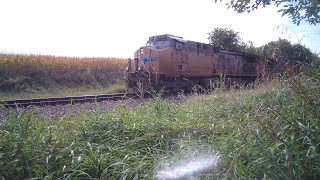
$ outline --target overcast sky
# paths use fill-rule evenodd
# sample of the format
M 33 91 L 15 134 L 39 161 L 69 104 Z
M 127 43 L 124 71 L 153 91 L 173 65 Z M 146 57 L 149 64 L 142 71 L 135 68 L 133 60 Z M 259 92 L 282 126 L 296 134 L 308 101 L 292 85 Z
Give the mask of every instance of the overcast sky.
M 170 34 L 184 37 L 184 39 L 208 43 L 208 33 L 216 27 L 226 28 L 236 30 L 246 42 L 251 40 L 255 46 L 261 46 L 280 37 L 288 39 L 294 43 L 300 42 L 314 52 L 320 52 L 320 26 L 315 26 L 304 23 L 299 26 L 293 25 L 290 19 L 283 17 L 278 13 L 276 7 L 270 7 L 247 14 L 238 14 L 226 7 L 223 3 L 215 4 L 213 0 L 120 0 L 0 0 L 0 52 L 71 56 L 80 57 L 84 56 L 121 57 L 125 58 L 132 57 L 135 50 L 146 43 L 148 37 L 161 34 Z

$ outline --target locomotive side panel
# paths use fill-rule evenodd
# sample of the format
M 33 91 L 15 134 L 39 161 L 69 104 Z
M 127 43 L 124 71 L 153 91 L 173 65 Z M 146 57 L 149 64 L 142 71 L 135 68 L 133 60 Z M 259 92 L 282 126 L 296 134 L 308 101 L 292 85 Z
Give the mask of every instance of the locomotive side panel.
M 171 56 L 172 50 L 173 52 L 172 48 L 167 48 L 163 50 L 162 50 L 160 54 L 159 53 L 160 65 L 159 70 L 159 74 L 166 76 L 168 76 L 174 71 L 174 67 L 173 66 L 170 58 Z
M 257 61 L 256 57 L 252 56 L 247 56 L 240 53 L 237 53 L 225 51 L 221 51 L 219 54 L 218 60 L 216 68 L 217 69 L 217 73 L 221 73 L 228 76 L 233 77 L 253 77 L 257 76 Z
M 210 56 L 204 52 L 199 52 L 199 53 L 191 51 L 185 50 L 177 50 L 173 48 L 169 48 L 165 50 L 164 50 L 159 54 L 160 62 L 160 74 L 163 74 L 168 77 L 210 77 L 212 74 L 213 67 L 215 59 L 216 59 L 216 55 L 212 55 Z
M 194 77 L 211 77 L 214 70 L 214 66 L 216 61 L 216 54 L 209 53 L 203 52 L 190 52 L 189 55 L 190 58 L 189 63 L 190 71 L 189 76 Z
M 243 65 L 244 61 L 243 57 L 240 54 L 236 53 L 232 53 L 225 51 L 223 51 L 219 53 L 216 64 L 216 68 L 215 75 L 219 75 L 220 74 L 232 76 L 237 76 L 242 74 Z

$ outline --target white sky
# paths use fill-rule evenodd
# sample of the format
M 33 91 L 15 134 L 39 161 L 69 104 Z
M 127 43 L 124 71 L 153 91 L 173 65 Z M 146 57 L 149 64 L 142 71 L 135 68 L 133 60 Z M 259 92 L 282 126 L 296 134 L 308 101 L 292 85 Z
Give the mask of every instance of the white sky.
M 137 48 L 144 45 L 150 36 L 162 34 L 170 34 L 184 37 L 184 39 L 208 43 L 208 33 L 216 27 L 232 29 L 238 32 L 245 41 L 251 40 L 255 46 L 261 46 L 280 37 L 286 38 L 295 43 L 302 38 L 301 44 L 305 45 L 315 52 L 320 52 L 320 27 L 306 24 L 298 27 L 292 24 L 290 19 L 282 18 L 275 7 L 270 7 L 248 14 L 238 14 L 225 6 L 226 1 L 215 5 L 214 0 L 97 0 L 0 0 L 0 52 L 71 56 L 85 56 L 122 57 L 126 58 L 131 57 Z M 282 27 L 276 31 L 277 25 Z

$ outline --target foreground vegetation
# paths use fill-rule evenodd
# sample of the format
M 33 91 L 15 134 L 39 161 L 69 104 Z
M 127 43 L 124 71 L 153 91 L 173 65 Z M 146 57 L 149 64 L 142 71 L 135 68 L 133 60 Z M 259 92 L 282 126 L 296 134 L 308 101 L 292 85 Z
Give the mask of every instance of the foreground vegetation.
M 97 92 L 101 91 L 106 93 L 110 91 L 118 91 L 123 89 L 122 80 L 127 63 L 127 60 L 116 58 L 77 58 L 52 56 L 32 55 L 22 55 L 0 54 L 0 100 L 5 100 L 28 96 L 28 98 L 35 97 L 74 95 L 78 93 L 94 92 L 95 88 Z
M 201 178 L 214 179 L 319 179 L 320 175 L 320 128 L 320 73 L 316 69 L 296 77 L 274 81 L 266 85 L 260 84 L 254 89 L 243 89 L 226 91 L 219 89 L 208 95 L 202 95 L 196 94 L 182 101 L 175 102 L 162 100 L 157 96 L 151 100 L 144 100 L 143 104 L 131 112 L 120 106 L 105 114 L 98 111 L 84 114 L 76 118 L 68 117 L 55 121 L 50 121 L 40 118 L 36 119 L 28 114 L 15 115 L 0 125 L 0 177 L 6 179 L 27 179 L 37 177 L 41 179 L 107 178 L 112 179 L 155 179 L 158 171 L 167 167 L 175 168 L 180 163 L 193 160 L 197 157 L 205 155 L 219 153 L 220 157 L 217 166 L 195 177 Z

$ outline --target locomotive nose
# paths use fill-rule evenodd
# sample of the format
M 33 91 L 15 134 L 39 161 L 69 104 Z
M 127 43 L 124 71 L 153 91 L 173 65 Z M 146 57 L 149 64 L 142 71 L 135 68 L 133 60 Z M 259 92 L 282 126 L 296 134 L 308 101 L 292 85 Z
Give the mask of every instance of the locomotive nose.
M 157 55 L 155 54 L 155 50 L 149 47 L 144 46 L 144 47 L 139 48 L 135 53 L 136 71 L 144 70 L 145 69 L 149 69 L 150 64 L 155 60 L 158 59 Z

